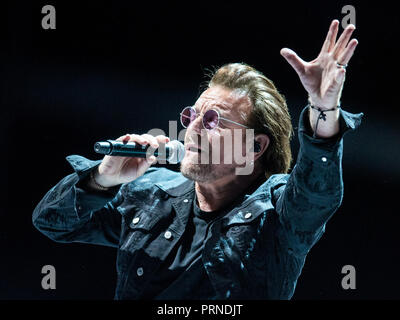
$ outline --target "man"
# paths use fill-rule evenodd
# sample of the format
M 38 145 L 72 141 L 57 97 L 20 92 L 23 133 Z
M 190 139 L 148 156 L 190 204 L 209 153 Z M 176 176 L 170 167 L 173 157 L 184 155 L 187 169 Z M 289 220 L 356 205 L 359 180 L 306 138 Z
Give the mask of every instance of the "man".
M 347 66 L 358 42 L 349 38 L 356 27 L 349 25 L 336 42 L 339 22 L 334 20 L 318 57 L 310 62 L 304 62 L 290 49 L 282 49 L 281 53 L 297 73 L 309 96 L 309 104 L 301 113 L 299 125 L 300 152 L 291 174 L 287 174 L 291 161 L 290 142 L 292 126 L 285 100 L 268 78 L 246 64 L 228 64 L 217 70 L 210 80 L 208 89 L 203 92 L 192 108 L 185 108 L 181 114 L 182 124 L 187 127 L 185 138 L 186 153 L 179 173 L 162 168 L 149 168 L 156 160 L 153 155 L 147 159 L 106 156 L 102 160 L 92 161 L 76 155 L 66 157 L 76 172 L 63 179 L 45 195 L 33 213 L 33 222 L 36 228 L 55 241 L 94 243 L 118 248 L 116 299 L 291 299 L 308 252 L 324 232 L 326 223 L 341 204 L 343 193 L 341 165 L 343 135 L 347 130 L 356 128 L 360 123 L 362 114 L 354 115 L 340 109 L 339 104 Z M 235 161 L 225 161 L 233 151 L 224 147 L 223 135 L 238 129 L 245 133 L 249 128 L 254 130 L 254 149 L 246 152 L 245 156 L 252 159 L 253 169 L 250 174 L 240 175 L 235 170 L 243 166 Z M 125 143 L 129 141 L 156 147 L 169 141 L 167 137 L 129 134 L 116 139 Z M 218 152 L 221 160 L 219 164 L 199 161 L 201 157 L 210 159 Z M 239 147 L 245 150 L 245 138 Z

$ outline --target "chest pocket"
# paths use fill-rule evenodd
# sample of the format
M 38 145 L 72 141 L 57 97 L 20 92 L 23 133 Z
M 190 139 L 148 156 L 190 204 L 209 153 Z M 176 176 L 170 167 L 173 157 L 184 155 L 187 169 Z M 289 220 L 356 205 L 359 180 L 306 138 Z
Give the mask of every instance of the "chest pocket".
M 120 242 L 120 250 L 131 252 L 140 247 L 143 247 L 144 243 L 150 239 L 153 230 L 161 219 L 162 215 L 157 212 L 144 210 L 145 209 L 139 209 L 135 210 L 131 210 L 128 214 L 123 215 L 123 224 L 122 228 L 123 232 Z
M 243 207 L 236 209 L 227 217 L 222 226 L 222 231 L 230 241 L 230 243 L 240 251 L 242 257 L 244 257 L 252 251 L 259 235 L 262 231 L 265 224 L 268 220 L 270 209 L 273 209 L 273 205 L 269 202 L 261 201 L 256 200 Z
M 120 250 L 129 251 L 131 252 L 142 245 L 149 238 L 150 238 L 154 228 L 155 228 L 162 218 L 170 214 L 172 207 L 169 200 L 165 197 L 165 193 L 160 191 L 157 187 L 146 192 L 132 192 L 128 193 L 124 200 L 124 202 L 117 208 L 122 217 L 122 231 L 120 241 Z

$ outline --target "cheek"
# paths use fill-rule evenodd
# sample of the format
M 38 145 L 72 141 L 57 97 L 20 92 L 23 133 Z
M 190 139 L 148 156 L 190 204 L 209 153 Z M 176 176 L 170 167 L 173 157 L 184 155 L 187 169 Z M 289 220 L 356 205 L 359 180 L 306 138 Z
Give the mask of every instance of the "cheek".
M 190 137 L 192 137 L 193 136 L 192 131 L 189 125 L 189 128 L 185 128 L 184 130 L 185 130 L 184 140 L 186 144 L 189 140 L 190 142 Z
M 207 138 L 207 142 L 209 146 L 210 151 L 212 151 L 209 153 L 220 153 L 221 155 L 223 148 L 223 139 L 219 132 L 214 132 L 216 133 L 209 134 Z
M 232 139 L 233 138 L 220 135 L 214 137 L 210 143 L 210 145 L 212 149 L 212 153 L 213 157 L 218 157 L 219 154 L 220 164 L 229 164 L 232 162 L 228 159 L 232 159 L 233 157 Z
M 234 138 L 228 139 L 230 138 L 221 139 L 220 154 L 221 163 L 229 164 L 242 163 L 244 158 L 246 155 L 246 144 L 241 139 L 237 139 L 237 141 L 236 142 Z

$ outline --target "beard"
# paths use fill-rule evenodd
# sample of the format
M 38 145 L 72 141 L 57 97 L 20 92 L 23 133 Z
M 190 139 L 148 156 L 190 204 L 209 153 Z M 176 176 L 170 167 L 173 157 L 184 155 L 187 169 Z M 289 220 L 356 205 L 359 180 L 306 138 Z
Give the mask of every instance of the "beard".
M 225 176 L 234 174 L 235 170 L 235 167 L 231 165 L 218 164 L 208 163 L 204 164 L 192 161 L 192 159 L 188 158 L 184 158 L 181 163 L 180 170 L 182 175 L 191 180 L 199 182 L 212 182 L 217 180 Z
M 218 159 L 213 159 L 213 146 L 217 145 L 216 148 L 220 149 L 220 141 L 216 144 L 207 143 L 207 140 L 203 140 L 205 136 L 197 136 L 195 135 L 191 136 L 187 135 L 185 138 L 185 144 L 195 142 L 196 145 L 202 144 L 201 145 L 202 150 L 198 152 L 190 152 L 185 153 L 185 156 L 181 163 L 180 168 L 182 175 L 191 180 L 206 183 L 215 181 L 225 176 L 231 175 L 235 173 L 235 165 L 231 164 L 224 164 L 224 157 L 220 158 L 223 153 L 223 140 L 220 151 L 216 154 Z

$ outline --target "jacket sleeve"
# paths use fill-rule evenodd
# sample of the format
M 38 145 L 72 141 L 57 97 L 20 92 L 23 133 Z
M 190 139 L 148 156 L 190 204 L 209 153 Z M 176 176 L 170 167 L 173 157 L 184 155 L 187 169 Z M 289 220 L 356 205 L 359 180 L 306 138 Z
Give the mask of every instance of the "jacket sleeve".
M 289 245 L 289 249 L 300 255 L 305 255 L 320 238 L 325 230 L 325 224 L 340 206 L 343 196 L 342 162 L 343 142 L 343 136 L 350 130 L 354 130 L 360 125 L 363 114 L 352 114 L 341 109 L 339 119 L 340 129 L 338 134 L 334 137 L 325 139 L 312 137 L 312 130 L 309 124 L 309 117 L 308 106 L 301 112 L 298 132 L 300 147 L 296 163 L 288 179 L 287 184 L 277 190 L 278 198 L 276 207 L 281 225 Z
M 123 185 L 116 186 L 106 191 L 90 191 L 85 189 L 85 180 L 89 177 L 90 171 L 95 169 L 101 162 L 102 160 L 92 161 L 78 155 L 70 155 L 65 158 L 71 165 L 75 172 L 65 177 L 49 190 L 34 210 L 32 220 L 34 225 L 38 230 L 51 239 L 58 242 L 78 242 L 96 244 L 108 246 L 118 247 L 121 229 L 121 216 L 116 207 L 124 201 L 121 190 Z

